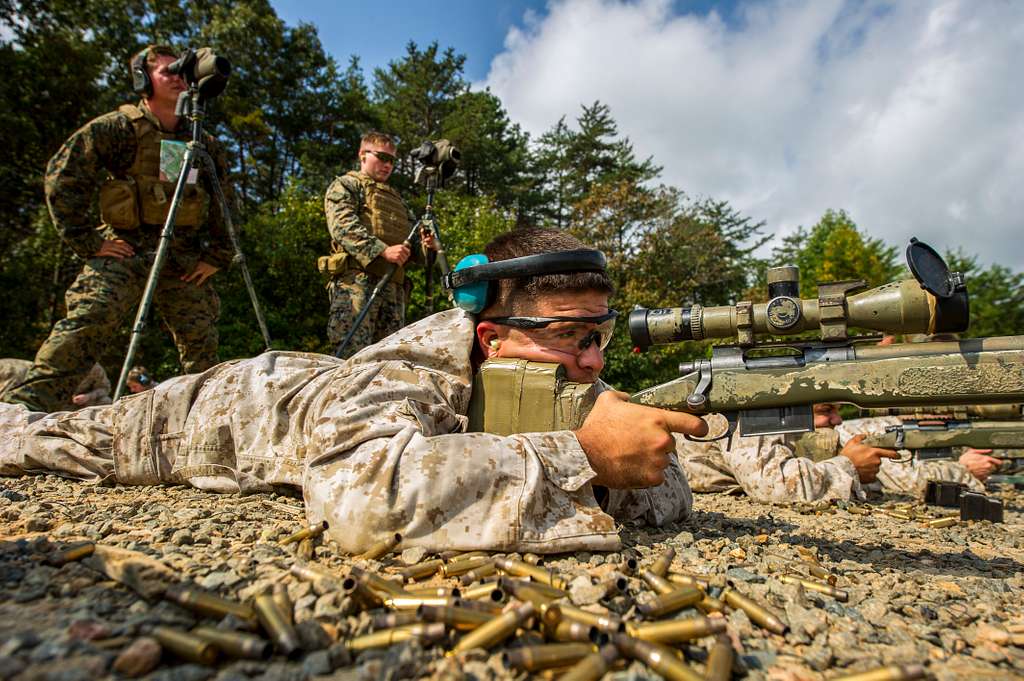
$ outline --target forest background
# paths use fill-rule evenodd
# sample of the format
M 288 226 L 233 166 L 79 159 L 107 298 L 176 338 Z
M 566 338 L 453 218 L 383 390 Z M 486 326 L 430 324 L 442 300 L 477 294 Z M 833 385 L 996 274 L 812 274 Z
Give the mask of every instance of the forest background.
M 816 282 L 861 277 L 874 286 L 907 274 L 902 261 L 903 245 L 869 237 L 840 206 L 826 212 L 816 224 L 797 227 L 764 254 L 775 229 L 715 197 L 693 195 L 662 182 L 656 158 L 637 158 L 627 132 L 618 129 L 612 110 L 600 102 L 583 102 L 534 139 L 522 131 L 491 92 L 471 89 L 458 48 L 408 43 L 404 56 L 366 74 L 356 57 L 342 65 L 326 54 L 313 24 L 286 25 L 265 0 L 190 1 L 179 4 L 141 0 L 0 0 L 0 187 L 0 217 L 7 226 L 0 233 L 0 356 L 31 358 L 63 311 L 63 293 L 82 265 L 58 240 L 45 207 L 41 184 L 46 162 L 72 132 L 91 118 L 133 100 L 127 63 L 131 55 L 152 41 L 181 47 L 210 45 L 233 63 L 229 88 L 215 103 L 207 126 L 226 146 L 232 164 L 233 206 L 247 260 L 277 349 L 330 352 L 325 335 L 327 299 L 315 259 L 329 250 L 321 194 L 335 176 L 355 167 L 360 134 L 369 129 L 387 130 L 398 138 L 400 158 L 392 181 L 421 215 L 425 192 L 412 181 L 416 168 L 408 153 L 424 140 L 448 137 L 460 147 L 464 163 L 434 203 L 449 261 L 480 250 L 493 235 L 516 227 L 541 226 L 568 230 L 606 253 L 618 291 L 613 304 L 625 315 L 635 306 L 718 305 L 744 299 L 765 300 L 764 269 L 775 264 L 799 264 L 802 295 L 813 298 Z M 997 264 L 981 265 L 968 249 L 945 254 L 952 267 L 966 273 L 971 294 L 971 336 L 1008 335 L 1024 330 L 1024 275 Z M 623 322 L 608 352 L 605 379 L 627 391 L 675 377 L 679 361 L 707 353 L 703 344 L 690 343 L 634 354 Z M 220 359 L 253 356 L 264 348 L 238 268 L 213 278 L 222 300 Z M 159 323 L 150 323 L 138 358 L 161 379 L 179 372 L 176 352 Z M 415 269 L 409 320 L 449 306 L 434 277 L 432 302 L 426 297 L 424 271 Z M 128 342 L 130 319 L 100 362 L 116 377 Z

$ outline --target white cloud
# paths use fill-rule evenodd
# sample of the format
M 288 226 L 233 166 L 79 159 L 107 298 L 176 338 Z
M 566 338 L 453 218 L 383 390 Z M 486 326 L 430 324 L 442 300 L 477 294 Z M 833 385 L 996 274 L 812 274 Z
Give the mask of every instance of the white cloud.
M 838 0 L 771 0 L 740 5 L 727 21 L 714 11 L 706 15 L 676 13 L 668 1 L 556 0 L 544 16 L 530 15 L 507 34 L 505 48 L 493 61 L 486 83 L 504 102 L 512 118 L 535 134 L 547 129 L 564 114 L 574 118 L 581 104 L 600 100 L 610 105 L 623 133 L 631 138 L 639 151 L 665 167 L 663 179 L 691 193 L 726 199 L 779 234 L 815 222 L 827 208 L 845 208 L 863 229 L 896 245 L 914 234 L 941 249 L 961 246 L 986 260 L 1024 270 L 1024 93 L 1020 72 L 1024 50 L 1024 5 L 1014 2 L 938 0 L 931 2 L 842 2 Z

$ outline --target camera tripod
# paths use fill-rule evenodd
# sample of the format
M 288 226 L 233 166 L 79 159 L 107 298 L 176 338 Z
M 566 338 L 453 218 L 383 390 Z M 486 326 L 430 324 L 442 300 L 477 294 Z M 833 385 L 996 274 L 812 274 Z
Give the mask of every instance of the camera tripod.
M 173 238 L 176 215 L 183 196 L 190 172 L 198 160 L 207 174 L 214 196 L 219 206 L 234 252 L 232 262 L 239 265 L 267 351 L 271 348 L 271 340 L 263 313 L 258 301 L 249 271 L 234 228 L 231 214 L 218 179 L 214 162 L 203 142 L 203 123 L 206 113 L 206 100 L 196 83 L 190 83 L 188 90 L 179 96 L 176 111 L 179 117 L 187 117 L 191 123 L 192 137 L 188 143 L 177 180 L 175 190 L 160 236 L 159 242 L 134 322 L 129 346 L 116 387 L 114 397 L 115 402 L 124 393 L 127 377 L 138 349 L 163 267 Z

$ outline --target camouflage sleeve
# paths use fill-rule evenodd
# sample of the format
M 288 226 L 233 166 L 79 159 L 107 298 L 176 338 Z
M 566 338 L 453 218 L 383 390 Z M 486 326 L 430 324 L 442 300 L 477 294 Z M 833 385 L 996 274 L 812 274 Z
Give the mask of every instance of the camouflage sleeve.
M 343 176 L 335 179 L 326 191 L 324 201 L 328 230 L 333 243 L 366 268 L 388 246 L 381 240 L 372 235 L 359 220 L 362 198 L 362 189 L 352 177 Z
M 846 500 L 861 494 L 859 477 L 851 461 L 842 455 L 818 463 L 795 455 L 784 436 L 756 436 L 742 437 L 734 434 L 726 444 L 722 444 L 725 462 L 746 494 L 756 500 L 769 502 L 810 501 L 833 499 Z
M 111 385 L 108 377 L 102 366 L 96 363 L 75 390 L 75 394 L 82 394 L 86 395 L 86 405 L 107 404 L 111 402 L 110 394 L 111 390 Z
M 44 188 L 48 207 L 57 232 L 79 257 L 86 259 L 93 256 L 103 243 L 103 238 L 97 230 L 93 201 L 99 186 L 106 178 L 107 173 L 130 168 L 136 147 L 135 134 L 128 118 L 122 114 L 114 112 L 92 120 L 73 134 L 50 160 L 47 167 Z
M 444 376 L 398 360 L 373 365 L 337 380 L 319 398 L 303 482 L 308 517 L 313 522 L 327 520 L 332 538 L 346 551 L 359 553 L 389 533 L 401 532 L 405 547 L 551 552 L 582 550 L 615 550 L 619 545 L 614 520 L 599 509 L 589 482 L 595 475 L 573 432 L 567 431 L 500 436 L 484 433 L 464 433 L 467 419 L 450 400 L 461 390 Z
M 210 203 L 207 224 L 207 237 L 203 242 L 200 259 L 209 264 L 222 269 L 230 265 L 234 252 L 220 203 L 216 199 L 211 182 L 207 179 L 203 182 L 210 197 Z M 224 194 L 227 210 L 231 211 L 234 204 L 234 194 L 232 185 L 228 180 L 228 166 L 226 152 L 223 146 L 213 138 L 208 138 L 207 146 L 215 166 L 218 180 Z M 237 234 L 238 225 L 233 222 Z
M 676 455 L 672 455 L 670 465 L 665 471 L 665 481 L 660 485 L 651 488 L 620 490 L 610 490 L 606 510 L 611 515 L 618 521 L 639 520 L 656 527 L 687 519 L 690 515 L 693 504 L 692 494 L 686 475 Z

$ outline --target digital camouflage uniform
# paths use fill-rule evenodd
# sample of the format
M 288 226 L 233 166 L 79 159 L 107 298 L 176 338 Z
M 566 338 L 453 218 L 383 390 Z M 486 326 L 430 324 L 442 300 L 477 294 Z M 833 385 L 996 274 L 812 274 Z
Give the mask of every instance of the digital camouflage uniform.
M 334 179 L 325 194 L 325 210 L 332 251 L 331 277 L 327 285 L 330 307 L 327 332 L 332 345 L 337 346 L 348 333 L 355 318 L 390 264 L 380 257 L 386 247 L 402 243 L 408 235 L 414 219 L 396 191 L 385 183 L 376 182 L 363 173 L 354 171 Z M 400 268 L 382 292 L 348 345 L 345 356 L 349 356 L 396 331 L 404 325 L 404 309 L 407 290 L 404 280 L 404 268 Z
M 966 467 L 954 460 L 933 459 L 919 462 L 915 461 L 903 464 L 883 458 L 877 480 L 885 490 L 923 498 L 929 480 L 956 482 L 964 484 L 974 491 L 984 492 L 984 485 L 968 471 Z M 840 445 L 844 445 L 857 434 L 884 434 L 887 426 L 896 425 L 902 422 L 900 418 L 893 416 L 856 419 L 845 421 L 835 429 L 839 437 Z M 899 450 L 902 460 L 911 457 L 911 452 L 907 450 Z
M 23 383 L 5 394 L 3 398 L 42 411 L 56 411 L 67 403 L 79 382 L 126 321 L 134 317 L 154 258 L 164 217 L 174 192 L 174 183 L 159 180 L 160 139 L 190 140 L 185 121 L 175 133 L 164 132 L 143 101 L 138 107 L 127 105 L 95 119 L 76 131 L 50 160 L 44 185 L 51 216 L 58 233 L 86 264 L 66 293 L 67 317 L 57 323 L 37 353 L 34 365 Z M 219 268 L 227 267 L 233 255 L 217 201 L 211 201 L 208 181 L 201 172 L 199 185 L 189 185 L 176 224 L 174 238 L 157 287 L 153 305 L 172 333 L 184 372 L 200 372 L 217 362 L 219 299 L 209 280 L 202 286 L 181 282 L 179 277 L 192 271 L 200 260 Z M 134 247 L 135 256 L 123 259 L 94 256 L 104 240 L 122 239 Z M 92 206 L 99 186 L 101 190 L 101 206 L 114 206 L 103 215 L 104 221 L 97 229 Z M 207 139 L 223 185 L 226 167 L 212 138 Z M 125 208 L 125 195 L 136 201 L 136 214 Z M 104 197 L 117 196 L 114 203 L 104 203 Z
M 84 395 L 85 399 L 82 405 L 76 405 L 70 402 L 64 408 L 73 410 L 86 406 L 102 405 L 111 403 L 111 385 L 108 377 L 102 366 L 97 363 L 91 369 L 74 391 L 74 396 Z M 19 359 L 0 359 L 0 396 L 8 389 L 23 381 L 33 365 L 32 361 Z
M 843 456 L 832 456 L 816 461 L 793 454 L 799 435 L 781 435 L 740 437 L 737 433 L 727 438 L 709 443 L 697 443 L 684 440 L 678 450 L 681 463 L 693 492 L 714 492 L 745 493 L 755 500 L 769 502 L 808 501 L 859 498 L 862 493 L 859 477 L 851 461 Z
M 503 436 L 465 432 L 473 379 L 471 356 L 476 320 L 461 310 L 448 310 L 423 319 L 345 361 L 317 354 L 275 352 L 219 365 L 202 374 L 170 378 L 152 390 L 122 398 L 112 406 L 51 415 L 29 412 L 21 405 L 0 405 L 0 475 L 50 472 L 92 481 L 108 478 L 127 484 L 190 484 L 198 488 L 229 493 L 265 491 L 281 485 L 302 489 L 309 522 L 328 521 L 330 537 L 347 552 L 360 552 L 391 533 L 400 532 L 406 547 L 548 552 L 618 549 L 617 520 L 642 519 L 656 525 L 688 516 L 692 499 L 681 469 L 673 462 L 666 483 L 651 489 L 609 492 L 599 507 L 590 482 L 596 474 L 571 430 Z

